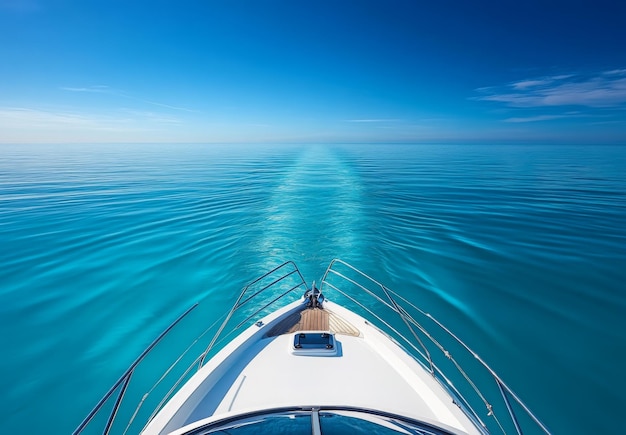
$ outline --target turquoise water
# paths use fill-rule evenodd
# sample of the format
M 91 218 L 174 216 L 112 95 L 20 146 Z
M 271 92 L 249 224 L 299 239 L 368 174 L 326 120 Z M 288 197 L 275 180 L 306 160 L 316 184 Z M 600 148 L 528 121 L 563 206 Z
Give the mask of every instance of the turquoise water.
M 626 147 L 566 146 L 339 145 L 333 146 L 95 145 L 3 146 L 0 150 L 0 341 L 3 357 L 0 361 L 0 433 L 66 433 L 72 430 L 142 349 L 182 311 L 198 300 L 215 313 L 224 311 L 244 284 L 283 260 L 295 260 L 308 280 L 318 280 L 333 256 L 349 261 L 446 322 L 483 357 L 555 433 L 623 433 L 626 380 L 623 371 L 626 340 Z

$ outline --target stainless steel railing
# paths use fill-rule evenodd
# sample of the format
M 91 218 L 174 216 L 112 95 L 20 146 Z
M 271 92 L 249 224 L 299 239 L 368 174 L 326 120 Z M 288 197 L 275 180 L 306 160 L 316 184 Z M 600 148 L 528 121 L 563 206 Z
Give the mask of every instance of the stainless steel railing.
M 194 339 L 191 343 L 161 375 L 158 379 L 136 404 L 126 405 L 136 407 L 125 427 L 124 433 L 128 432 L 140 409 L 150 395 L 183 360 L 185 356 L 202 343 L 202 338 L 208 335 L 219 323 L 220 325 L 203 351 L 188 365 L 175 381 L 168 386 L 169 390 L 163 396 L 158 404 L 153 408 L 150 416 L 146 419 L 145 424 L 150 421 L 176 391 L 182 383 L 194 369 L 201 369 L 208 355 L 223 341 L 260 313 L 288 295 L 301 288 L 306 289 L 306 283 L 300 271 L 294 262 L 287 261 L 262 275 L 244 287 L 241 291 L 236 301 L 227 314 L 219 318 Z M 195 303 L 163 331 L 140 355 L 101 399 L 74 431 L 73 435 L 81 434 L 90 426 L 96 416 L 110 407 L 109 415 L 101 430 L 104 435 L 111 433 L 114 421 L 118 418 L 118 412 L 121 408 L 130 382 L 139 366 L 160 342 L 193 310 L 197 307 L 199 303 Z M 253 301 L 256 302 L 264 296 L 268 296 L 269 302 L 261 301 L 261 306 L 255 308 L 248 313 L 244 313 L 245 319 L 235 319 L 239 322 L 231 328 L 226 329 L 230 322 L 235 320 L 234 316 Z M 279 294 L 268 294 L 268 290 L 279 288 Z
M 109 434 L 113 423 L 116 417 L 131 379 L 137 367 L 160 341 L 183 319 L 194 309 L 198 306 L 197 302 L 182 314 L 161 333 L 140 355 L 129 367 L 113 386 L 109 390 L 81 423 L 73 432 L 74 435 L 79 434 L 83 431 L 92 420 L 96 416 L 111 397 L 115 397 L 115 402 L 107 420 L 106 424 L 103 430 L 103 434 Z M 113 395 L 120 386 L 121 386 L 116 396 Z
M 262 311 L 266 309 L 290 293 L 303 286 L 306 288 L 306 283 L 300 271 L 294 262 L 288 261 L 271 270 L 253 281 L 243 288 L 238 298 L 220 327 L 203 354 L 200 363 L 200 368 L 204 363 L 206 357 L 212 349 L 236 311 L 240 309 L 262 293 L 273 287 L 292 275 L 297 274 L 297 279 L 295 284 L 282 293 L 272 299 L 249 315 L 235 326 L 234 330 L 238 329 Z M 294 269 L 283 274 L 279 273 L 277 277 L 257 290 L 247 297 L 246 296 L 255 285 L 261 282 L 266 278 L 272 276 L 277 272 L 290 266 Z
M 409 301 L 350 264 L 339 259 L 333 259 L 321 279 L 320 290 L 332 289 L 351 301 L 385 328 L 383 332 L 403 347 L 445 387 L 457 398 L 457 403 L 486 433 L 490 433 L 492 428 L 496 428 L 506 433 L 509 428 L 521 435 L 523 431 L 520 420 L 520 410 L 532 424 L 535 431 L 550 434 L 549 430 L 529 408 L 479 355 L 442 323 Z M 507 410 L 508 422 L 500 420 L 494 409 L 494 405 L 485 392 L 486 386 L 478 385 L 478 377 L 470 376 L 467 371 L 467 361 L 459 362 L 442 343 L 442 339 L 415 319 L 416 314 L 433 323 L 439 331 L 466 352 L 466 356 L 475 361 L 495 382 L 499 396 Z M 405 334 L 399 331 L 400 327 L 392 324 L 388 318 L 384 319 L 370 308 L 370 304 L 364 302 L 357 292 L 368 295 L 379 304 L 397 314 L 405 328 Z M 439 351 L 443 361 L 449 361 L 460 376 L 470 387 L 460 391 L 451 380 L 452 374 L 444 371 L 440 368 L 441 363 L 434 360 L 431 350 Z M 485 425 L 473 403 L 477 402 L 467 396 L 471 391 L 486 408 L 488 417 L 496 424 Z M 376 288 L 381 294 L 376 293 L 370 287 Z M 407 331 L 413 339 L 406 337 Z M 349 286 L 350 290 L 345 289 L 345 285 Z
M 373 319 L 385 334 L 402 346 L 454 396 L 458 405 L 488 434 L 493 426 L 505 433 L 509 429 L 521 434 L 524 428 L 520 420 L 520 409 L 534 425 L 540 432 L 550 433 L 546 427 L 492 369 L 466 344 L 442 323 L 409 301 L 353 266 L 336 258 L 328 265 L 320 284 L 320 291 L 335 291 L 356 305 L 365 313 L 365 318 Z M 153 413 L 147 418 L 138 419 L 147 424 L 177 390 L 190 373 L 202 367 L 209 356 L 234 333 L 276 303 L 299 289 L 307 289 L 306 282 L 295 263 L 288 261 L 276 267 L 253 281 L 242 289 L 230 310 L 215 321 L 199 335 L 189 345 L 141 398 L 127 424 L 124 433 L 128 432 L 140 409 L 148 397 L 167 377 L 173 369 L 183 363 L 183 357 L 202 346 L 197 358 L 181 367 L 186 368 L 173 383 L 167 383 L 168 393 L 158 395 L 162 399 L 158 405 L 148 408 Z M 133 375 L 142 361 L 172 329 L 199 304 L 194 304 L 154 340 L 131 365 L 76 429 L 73 434 L 80 434 L 93 421 L 95 416 L 105 409 L 112 409 L 102 430 L 102 434 L 109 434 L 125 397 L 125 393 Z M 416 320 L 419 315 L 435 325 L 436 329 L 457 344 L 495 383 L 499 397 L 507 410 L 508 422 L 500 421 L 490 394 L 486 392 L 480 377 L 470 376 L 468 372 L 468 361 L 459 362 L 439 336 Z M 476 399 L 486 407 L 488 416 L 495 424 L 485 424 L 476 410 Z M 369 295 L 378 306 L 395 313 L 395 316 L 386 316 L 363 300 L 362 295 Z M 452 379 L 459 376 L 470 388 L 458 388 Z M 443 362 L 449 362 L 455 368 L 456 376 L 443 368 Z M 392 317 L 400 321 L 394 324 Z M 113 400 L 113 405 L 104 407 Z

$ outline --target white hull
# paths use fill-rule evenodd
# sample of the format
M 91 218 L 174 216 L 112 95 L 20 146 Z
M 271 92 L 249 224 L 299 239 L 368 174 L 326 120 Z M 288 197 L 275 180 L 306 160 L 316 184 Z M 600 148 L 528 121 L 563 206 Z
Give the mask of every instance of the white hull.
M 337 355 L 299 355 L 292 353 L 293 333 L 266 338 L 267 331 L 295 310 L 302 309 L 302 302 L 296 302 L 263 320 L 263 326 L 252 326 L 209 361 L 172 399 L 148 426 L 143 434 L 175 433 L 183 434 L 196 427 L 234 416 L 267 409 L 293 407 L 312 408 L 352 407 L 401 415 L 431 424 L 454 433 L 479 433 L 474 424 L 453 402 L 449 394 L 436 379 L 401 348 L 359 316 L 336 304 L 326 301 L 323 308 L 348 321 L 360 331 L 359 336 L 335 334 L 338 350 Z
M 244 288 L 229 313 L 208 327 L 174 362 L 135 406 L 124 410 L 122 404 L 132 377 L 144 359 L 166 334 L 193 310 L 197 303 L 177 319 L 145 350 L 105 395 L 74 433 L 79 435 L 87 426 L 104 421 L 98 415 L 116 398 L 102 432 L 140 432 L 145 435 L 228 433 L 234 435 L 266 433 L 352 433 L 455 434 L 522 433 L 522 425 L 529 425 L 533 432 L 550 433 L 519 398 L 483 360 L 445 326 L 412 303 L 352 266 L 340 260 L 333 260 L 323 276 L 320 289 L 308 287 L 295 263 L 287 262 L 266 273 Z M 276 302 L 295 295 L 305 289 L 302 299 L 274 309 Z M 156 386 L 169 388 L 169 392 L 158 394 L 150 405 L 142 407 Z M 230 336 L 245 325 L 250 325 L 217 351 L 219 340 Z M 325 296 L 339 297 L 354 309 L 326 300 Z M 207 346 L 208 333 L 222 321 Z M 190 353 L 195 345 L 202 346 L 200 354 Z M 179 376 L 172 383 L 169 375 Z M 180 371 L 176 367 L 191 363 Z

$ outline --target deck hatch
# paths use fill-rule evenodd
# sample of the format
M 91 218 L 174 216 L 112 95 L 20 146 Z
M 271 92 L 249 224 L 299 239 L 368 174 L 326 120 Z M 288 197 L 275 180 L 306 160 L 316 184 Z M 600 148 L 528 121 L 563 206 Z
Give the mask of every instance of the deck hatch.
M 294 354 L 319 355 L 335 355 L 337 352 L 334 334 L 327 332 L 307 331 L 305 332 L 298 332 L 293 335 L 293 339 L 292 350 Z
M 327 349 L 329 350 L 334 348 L 334 338 L 332 334 L 326 333 L 315 333 L 309 332 L 305 333 L 301 332 L 294 335 L 294 349 Z

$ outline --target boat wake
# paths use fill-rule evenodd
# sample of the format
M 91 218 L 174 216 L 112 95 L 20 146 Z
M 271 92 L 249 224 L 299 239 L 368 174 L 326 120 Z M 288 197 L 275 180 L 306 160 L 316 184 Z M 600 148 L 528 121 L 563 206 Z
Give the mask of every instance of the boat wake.
M 343 162 L 334 149 L 322 146 L 310 146 L 303 149 L 295 164 L 285 172 L 270 200 L 266 212 L 266 218 L 256 251 L 261 255 L 259 270 L 266 270 L 288 259 L 297 260 L 306 279 L 311 279 L 335 256 L 353 257 L 359 255 L 363 241 L 361 236 L 364 220 L 362 209 L 362 189 L 360 181 L 351 168 Z

